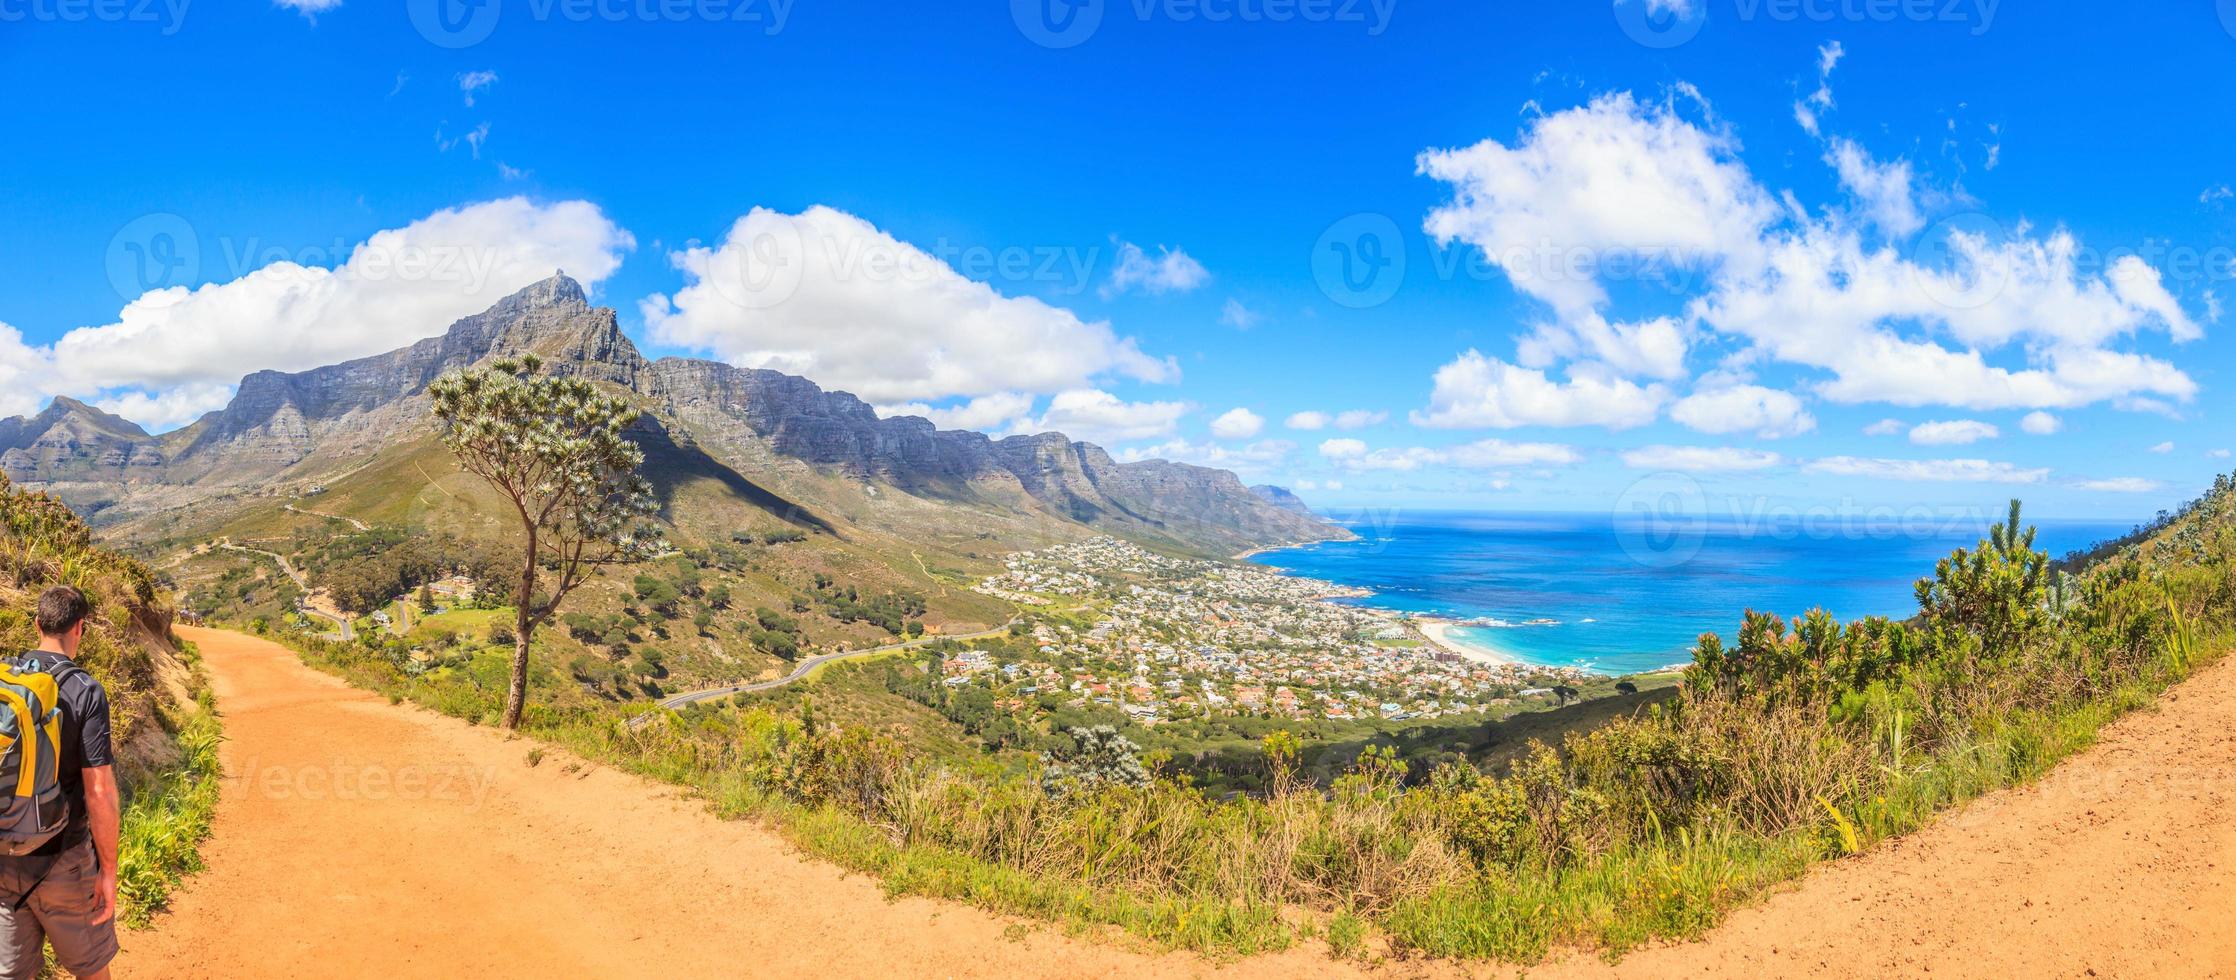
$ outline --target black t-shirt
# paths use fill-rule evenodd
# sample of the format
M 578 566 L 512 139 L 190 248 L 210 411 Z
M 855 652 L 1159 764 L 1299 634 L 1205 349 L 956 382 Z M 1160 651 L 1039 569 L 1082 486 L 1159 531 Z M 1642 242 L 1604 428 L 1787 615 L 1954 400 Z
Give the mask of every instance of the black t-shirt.
M 88 671 L 78 669 L 61 671 L 60 696 L 62 713 L 58 783 L 69 803 L 69 826 L 56 838 L 63 848 L 88 839 L 90 831 L 82 772 L 85 768 L 107 766 L 113 763 L 110 709 L 104 688 Z

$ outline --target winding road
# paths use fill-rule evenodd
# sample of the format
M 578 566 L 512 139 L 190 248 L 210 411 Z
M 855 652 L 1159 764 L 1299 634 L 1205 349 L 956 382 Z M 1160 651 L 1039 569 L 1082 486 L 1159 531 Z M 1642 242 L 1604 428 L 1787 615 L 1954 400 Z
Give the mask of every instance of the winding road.
M 658 706 L 671 710 L 702 702 L 745 693 L 751 693 L 783 687 L 807 676 L 822 665 L 843 660 L 871 656 L 920 647 L 939 640 L 966 642 L 993 637 L 1007 632 L 1017 621 L 970 634 L 954 635 L 928 635 L 918 639 L 856 651 L 844 651 L 818 655 L 798 662 L 789 674 L 773 680 L 725 686 L 677 694 L 661 700 Z M 631 724 L 638 727 L 648 723 L 654 715 L 646 714 L 632 719 Z
M 348 523 L 360 532 L 369 530 L 368 524 L 360 519 L 296 507 L 292 504 L 283 504 L 282 509 L 294 513 L 323 518 L 329 520 Z
M 323 611 L 309 605 L 308 598 L 313 590 L 304 575 L 290 563 L 286 557 L 275 552 L 238 545 L 228 539 L 217 542 L 218 547 L 228 550 L 265 556 L 274 560 L 280 568 L 297 586 L 305 597 L 297 602 L 297 609 L 304 614 L 333 622 L 339 627 L 339 639 L 346 641 L 353 639 L 353 630 L 347 618 Z

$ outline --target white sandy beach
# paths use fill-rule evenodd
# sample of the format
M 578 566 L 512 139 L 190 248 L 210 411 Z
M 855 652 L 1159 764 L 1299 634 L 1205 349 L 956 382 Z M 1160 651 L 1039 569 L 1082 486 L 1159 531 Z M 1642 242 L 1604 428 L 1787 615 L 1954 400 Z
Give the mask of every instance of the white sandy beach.
M 1480 642 L 1474 643 L 1462 643 L 1450 636 L 1450 631 L 1462 625 L 1453 621 L 1434 617 L 1414 616 L 1410 620 L 1423 636 L 1438 647 L 1478 663 L 1498 665 L 1518 665 L 1520 661 Z

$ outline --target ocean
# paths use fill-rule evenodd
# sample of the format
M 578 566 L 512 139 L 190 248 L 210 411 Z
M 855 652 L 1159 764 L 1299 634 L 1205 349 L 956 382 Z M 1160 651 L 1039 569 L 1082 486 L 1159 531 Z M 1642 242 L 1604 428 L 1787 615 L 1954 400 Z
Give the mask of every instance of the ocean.
M 1591 514 L 1410 512 L 1343 521 L 1360 539 L 1263 552 L 1249 560 L 1290 572 L 1374 591 L 1360 605 L 1485 623 L 1452 629 L 1449 639 L 1531 664 L 1622 674 L 1687 663 L 1697 636 L 1712 631 L 1731 641 L 1746 609 L 1794 616 L 1820 606 L 1843 620 L 1869 615 L 1903 618 L 1915 613 L 1914 583 L 1955 547 L 1972 547 L 1987 534 L 1990 517 L 1855 517 L 1700 519 L 1671 523 Z M 2039 521 L 2036 547 L 2054 556 L 2126 532 L 2134 522 Z

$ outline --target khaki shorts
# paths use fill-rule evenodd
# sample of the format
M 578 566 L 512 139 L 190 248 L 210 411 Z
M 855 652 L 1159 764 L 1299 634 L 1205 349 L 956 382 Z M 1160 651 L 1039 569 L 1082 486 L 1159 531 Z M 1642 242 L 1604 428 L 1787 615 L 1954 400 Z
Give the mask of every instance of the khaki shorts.
M 95 925 L 92 921 L 98 907 L 99 864 L 90 840 L 65 851 L 22 905 L 12 907 L 0 900 L 0 978 L 7 980 L 34 980 L 43 965 L 42 940 L 52 942 L 59 966 L 76 976 L 94 973 L 108 965 L 118 951 L 114 917 Z

